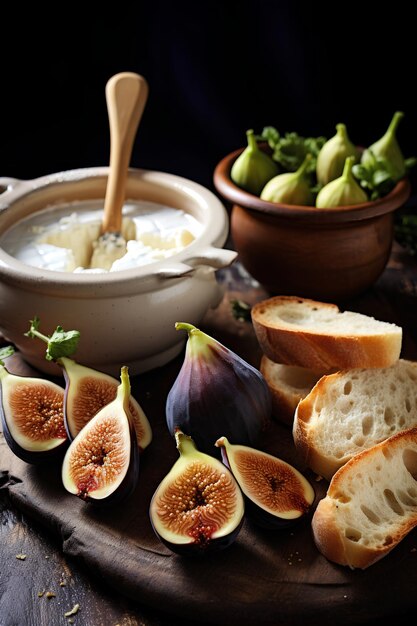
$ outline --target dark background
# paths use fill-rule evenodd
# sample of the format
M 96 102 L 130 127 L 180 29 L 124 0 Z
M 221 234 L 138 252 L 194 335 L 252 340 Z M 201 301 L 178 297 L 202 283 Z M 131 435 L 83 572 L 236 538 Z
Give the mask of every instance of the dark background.
M 151 0 L 144 2 L 111 4 L 107 10 L 103 4 L 61 4 L 50 10 L 16 5 L 14 9 L 2 9 L 0 47 L 1 75 L 0 94 L 0 175 L 27 179 L 66 169 L 107 164 L 109 157 L 109 133 L 104 91 L 107 80 L 118 71 L 134 71 L 146 76 L 151 91 L 135 144 L 131 165 L 181 174 L 211 187 L 213 169 L 221 157 L 244 144 L 247 127 L 260 133 L 264 125 L 273 125 L 283 132 L 295 130 L 304 135 L 333 135 L 336 122 L 346 122 L 352 141 L 367 146 L 383 134 L 395 110 L 405 111 L 398 135 L 405 156 L 417 155 L 416 26 L 404 2 L 372 6 L 366 3 L 333 3 L 329 8 L 318 3 L 267 1 L 173 1 Z

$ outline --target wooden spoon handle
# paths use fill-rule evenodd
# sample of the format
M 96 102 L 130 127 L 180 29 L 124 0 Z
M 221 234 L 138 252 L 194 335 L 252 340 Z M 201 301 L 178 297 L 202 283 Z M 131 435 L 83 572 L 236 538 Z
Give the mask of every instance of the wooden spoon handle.
M 106 191 L 102 229 L 102 233 L 111 232 L 120 232 L 122 220 L 122 208 L 125 198 L 125 187 L 130 159 L 137 128 L 145 106 L 148 94 L 148 86 L 146 80 L 140 75 L 129 72 L 125 72 L 114 75 L 107 83 L 105 92 L 109 119 L 111 148 L 110 153 L 110 168 Z

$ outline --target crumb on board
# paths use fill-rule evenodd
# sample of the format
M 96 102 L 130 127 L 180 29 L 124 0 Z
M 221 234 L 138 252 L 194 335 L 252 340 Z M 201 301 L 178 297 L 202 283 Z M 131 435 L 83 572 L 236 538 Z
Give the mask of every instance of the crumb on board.
M 80 605 L 78 603 L 74 605 L 74 607 L 69 611 L 68 611 L 64 614 L 66 618 L 77 614 L 80 609 Z
M 43 597 L 43 596 L 45 592 L 44 589 L 43 591 L 39 591 L 37 595 L 38 595 L 39 598 Z
M 20 553 L 16 555 L 15 556 L 16 559 L 24 561 L 27 557 L 27 555 L 22 553 Z
M 56 594 L 55 593 L 51 591 L 47 591 L 45 594 L 45 597 L 49 599 L 56 597 Z

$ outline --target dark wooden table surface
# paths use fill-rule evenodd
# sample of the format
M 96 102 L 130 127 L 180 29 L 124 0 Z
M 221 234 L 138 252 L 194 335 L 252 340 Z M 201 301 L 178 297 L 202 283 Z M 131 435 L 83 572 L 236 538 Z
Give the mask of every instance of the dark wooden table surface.
M 174 617 L 163 597 L 157 606 L 148 606 L 141 602 L 141 597 L 127 597 L 118 586 L 111 584 L 103 572 L 84 564 L 83 559 L 70 556 L 64 552 L 62 539 L 46 525 L 28 515 L 26 507 L 19 506 L 9 495 L 8 483 L 11 479 L 8 472 L 0 473 L 0 626 L 52 626 L 71 623 L 70 618 L 78 626 L 170 626 L 209 623 L 203 612 L 190 618 L 188 611 Z M 347 303 L 337 303 L 344 307 L 397 323 L 404 328 L 403 357 L 413 359 L 417 358 L 417 266 L 415 260 L 401 248 L 396 247 L 385 272 L 372 289 Z M 260 352 L 250 322 L 237 321 L 232 315 L 230 303 L 235 297 L 252 304 L 268 295 L 241 272 L 238 267 L 218 274 L 225 287 L 224 299 L 219 308 L 208 313 L 201 327 L 253 364 L 259 365 Z M 165 367 L 141 376 L 141 388 L 146 391 L 145 405 L 148 412 L 152 410 L 153 402 L 163 403 L 167 389 L 181 366 L 183 355 Z M 336 615 L 329 609 L 329 623 L 381 624 L 382 617 L 375 606 L 367 613 L 366 609 L 349 617 L 349 603 L 345 612 Z M 404 617 L 405 608 L 392 602 L 389 617 L 392 624 L 393 616 Z M 78 603 L 79 612 L 71 618 L 65 616 Z M 315 623 L 314 615 L 305 615 L 305 623 Z M 417 542 L 417 537 L 414 530 L 409 552 Z M 407 609 L 411 606 L 417 610 L 417 593 Z M 19 371 L 20 363 L 17 359 L 12 367 Z M 260 609 L 258 623 L 263 624 L 262 613 Z M 257 571 L 250 574 L 256 579 L 261 573 Z M 276 626 L 290 621 L 283 622 L 277 617 Z M 22 554 L 27 556 L 24 560 L 15 557 Z M 415 560 L 413 578 L 417 569 L 417 560 Z M 322 591 L 324 604 L 327 591 Z M 393 594 L 396 581 L 392 580 Z M 239 623 L 231 618 L 230 623 Z

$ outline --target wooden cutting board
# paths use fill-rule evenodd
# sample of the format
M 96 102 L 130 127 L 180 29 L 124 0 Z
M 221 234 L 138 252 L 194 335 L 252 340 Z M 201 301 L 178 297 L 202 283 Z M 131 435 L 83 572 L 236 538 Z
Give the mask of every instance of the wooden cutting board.
M 99 510 L 66 493 L 61 484 L 60 464 L 35 468 L 16 459 L 0 437 L 0 484 L 17 508 L 43 525 L 60 541 L 64 553 L 79 559 L 116 589 L 142 604 L 164 609 L 174 615 L 217 624 L 320 624 L 335 618 L 339 624 L 357 624 L 384 618 L 405 616 L 417 612 L 417 532 L 413 531 L 392 553 L 366 571 L 355 571 L 329 563 L 315 548 L 311 531 L 311 516 L 292 528 L 279 531 L 260 530 L 246 520 L 236 542 L 228 549 L 201 559 L 181 557 L 170 552 L 153 533 L 148 514 L 149 503 L 156 487 L 178 457 L 165 423 L 165 404 L 166 396 L 182 364 L 183 354 L 177 359 L 165 367 L 134 378 L 132 384 L 133 392 L 150 419 L 154 434 L 153 442 L 142 456 L 138 489 L 128 501 L 109 510 Z M 400 325 L 404 327 L 403 358 L 417 359 L 417 273 L 415 265 L 397 254 L 374 289 L 344 306 Z M 226 281 L 225 297 L 220 307 L 208 314 L 202 327 L 254 365 L 259 365 L 260 352 L 250 323 L 236 321 L 231 314 L 230 300 L 237 297 L 251 303 L 266 296 L 263 291 L 247 284 L 241 285 Z M 262 448 L 299 467 L 289 428 L 274 422 L 266 434 Z M 18 373 L 34 373 L 16 354 L 7 361 L 9 369 Z M 324 480 L 316 481 L 314 475 L 304 471 L 316 490 L 316 501 L 324 495 L 327 485 Z

